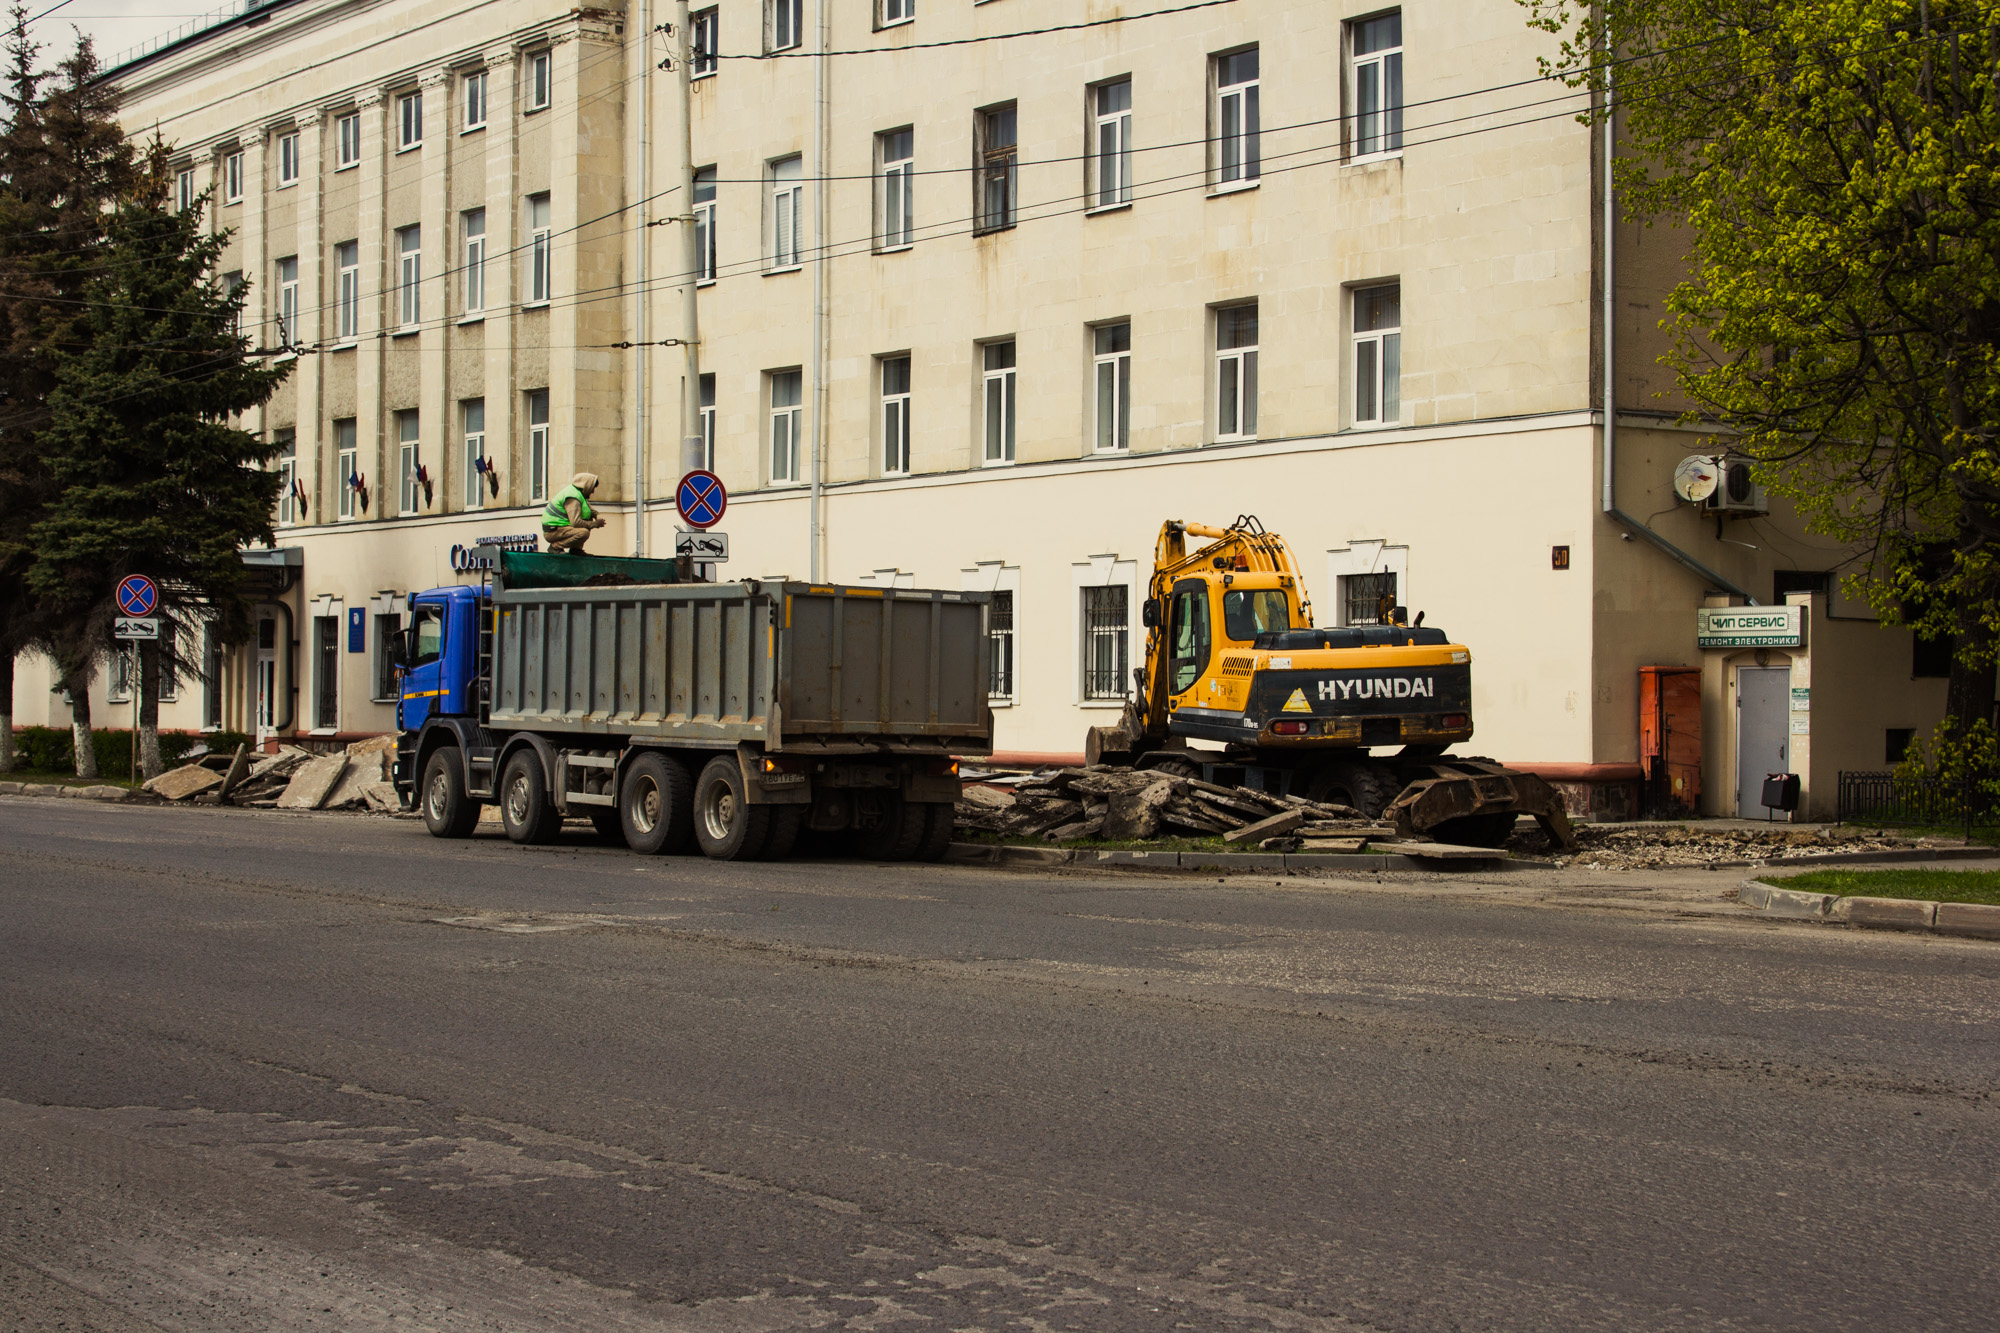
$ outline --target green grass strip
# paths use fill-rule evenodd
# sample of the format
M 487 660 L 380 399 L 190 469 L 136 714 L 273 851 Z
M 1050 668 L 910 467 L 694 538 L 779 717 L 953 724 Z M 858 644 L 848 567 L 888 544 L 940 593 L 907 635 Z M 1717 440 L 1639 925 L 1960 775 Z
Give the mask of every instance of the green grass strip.
M 2000 871 L 1921 869 L 1824 869 L 1781 878 L 1766 876 L 1765 881 L 1785 888 L 1843 895 L 2000 905 Z

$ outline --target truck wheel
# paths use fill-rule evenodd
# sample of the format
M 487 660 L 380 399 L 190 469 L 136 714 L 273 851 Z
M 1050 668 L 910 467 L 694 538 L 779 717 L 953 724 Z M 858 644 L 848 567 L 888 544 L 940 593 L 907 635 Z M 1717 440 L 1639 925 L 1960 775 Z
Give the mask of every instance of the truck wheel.
M 769 812 L 766 839 L 758 859 L 769 861 L 783 860 L 791 855 L 810 809 L 809 805 L 774 805 L 766 807 Z
M 593 806 L 588 808 L 587 815 L 598 838 L 607 843 L 623 844 L 623 834 L 622 823 L 619 812 L 615 808 Z
M 955 827 L 956 807 L 950 803 L 934 803 L 922 808 L 926 811 L 925 833 L 914 858 L 920 861 L 931 862 L 941 861 L 947 853 Z
M 638 755 L 628 767 L 621 786 L 618 814 L 625 842 L 633 851 L 646 855 L 685 853 L 693 835 L 692 782 L 683 763 L 671 757 L 654 752 Z
M 517 751 L 505 766 L 499 792 L 502 822 L 508 838 L 519 844 L 544 844 L 554 841 L 560 831 L 561 819 L 550 801 L 540 756 L 530 749 Z
M 1363 761 L 1336 761 L 1326 765 L 1313 774 L 1308 783 L 1306 795 L 1310 800 L 1353 807 L 1370 819 L 1378 818 L 1398 792 L 1399 786 L 1389 774 L 1377 765 Z
M 429 833 L 438 838 L 465 838 L 472 834 L 479 820 L 480 807 L 467 796 L 464 790 L 462 771 L 455 752 L 449 747 L 435 751 L 426 763 L 421 791 L 422 810 Z
M 915 858 L 924 838 L 927 822 L 924 805 L 906 803 L 898 793 L 886 793 L 881 797 L 882 805 L 879 819 L 872 828 L 857 829 L 854 835 L 855 854 L 867 859 L 889 861 L 906 861 Z
M 753 860 L 759 857 L 768 833 L 770 806 L 749 804 L 740 768 L 734 755 L 722 755 L 711 760 L 703 769 L 694 787 L 694 834 L 704 853 L 715 860 Z

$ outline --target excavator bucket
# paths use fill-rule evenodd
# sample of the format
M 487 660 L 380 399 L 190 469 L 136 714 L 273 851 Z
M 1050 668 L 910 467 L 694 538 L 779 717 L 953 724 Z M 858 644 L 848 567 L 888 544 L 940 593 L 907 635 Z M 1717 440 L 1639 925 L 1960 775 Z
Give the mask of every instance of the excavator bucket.
M 1579 846 L 1559 793 L 1540 777 L 1492 764 L 1463 762 L 1452 766 L 1436 765 L 1433 776 L 1410 783 L 1382 813 L 1402 837 L 1430 836 L 1441 841 L 1496 846 L 1505 841 L 1519 815 L 1531 815 L 1552 841 L 1570 852 Z

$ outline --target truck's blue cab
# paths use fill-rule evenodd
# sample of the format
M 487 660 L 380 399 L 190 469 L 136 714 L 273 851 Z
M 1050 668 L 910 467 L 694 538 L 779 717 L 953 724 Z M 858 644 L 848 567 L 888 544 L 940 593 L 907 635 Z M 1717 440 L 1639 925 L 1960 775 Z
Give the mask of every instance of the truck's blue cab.
M 406 631 L 407 656 L 399 690 L 398 727 L 405 733 L 418 732 L 432 715 L 467 716 L 476 710 L 480 618 L 486 614 L 486 589 L 475 586 L 448 586 L 413 594 L 409 599 L 412 624 Z

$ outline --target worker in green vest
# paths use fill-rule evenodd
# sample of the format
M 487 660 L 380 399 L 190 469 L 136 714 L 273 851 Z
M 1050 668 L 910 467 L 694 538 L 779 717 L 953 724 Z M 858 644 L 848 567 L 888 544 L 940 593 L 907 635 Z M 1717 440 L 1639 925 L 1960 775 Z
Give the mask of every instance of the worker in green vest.
M 596 474 L 581 471 L 572 477 L 571 482 L 548 501 L 542 517 L 543 537 L 550 551 L 580 555 L 591 532 L 604 526 L 604 520 L 595 515 L 589 500 L 600 482 Z

